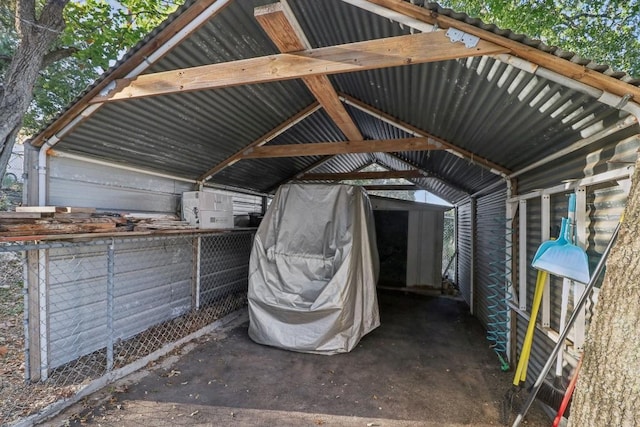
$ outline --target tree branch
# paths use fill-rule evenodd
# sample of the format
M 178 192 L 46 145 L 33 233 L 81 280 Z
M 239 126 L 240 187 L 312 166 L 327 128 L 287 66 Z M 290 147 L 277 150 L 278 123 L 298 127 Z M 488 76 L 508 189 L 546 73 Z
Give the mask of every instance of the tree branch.
M 62 48 L 54 50 L 48 53 L 44 56 L 42 64 L 42 68 L 45 68 L 53 63 L 65 58 L 69 57 L 78 52 L 80 49 L 73 47 L 68 47 L 66 48 Z

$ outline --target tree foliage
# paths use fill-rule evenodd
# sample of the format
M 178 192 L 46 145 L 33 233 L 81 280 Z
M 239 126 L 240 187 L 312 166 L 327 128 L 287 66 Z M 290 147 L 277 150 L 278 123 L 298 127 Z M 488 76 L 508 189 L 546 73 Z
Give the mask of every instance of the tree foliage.
M 636 0 L 446 0 L 439 4 L 481 19 L 487 23 L 541 40 L 547 45 L 559 47 L 600 63 L 609 65 L 616 70 L 624 71 L 634 76 L 640 76 L 640 2 Z

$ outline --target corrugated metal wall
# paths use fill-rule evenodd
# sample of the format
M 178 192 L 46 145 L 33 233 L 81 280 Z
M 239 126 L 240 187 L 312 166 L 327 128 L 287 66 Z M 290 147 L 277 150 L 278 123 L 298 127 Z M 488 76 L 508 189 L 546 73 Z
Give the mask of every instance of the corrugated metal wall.
M 475 314 L 487 328 L 488 322 L 497 323 L 500 330 L 504 333 L 504 324 L 506 320 L 501 314 L 505 313 L 504 295 L 505 253 L 506 203 L 506 187 L 503 186 L 491 194 L 478 198 L 476 205 L 476 224 L 475 231 L 476 235 L 475 256 L 475 289 L 474 296 Z M 501 300 L 490 301 L 490 295 L 496 293 L 502 296 Z M 489 315 L 498 315 L 498 317 L 490 319 Z M 498 306 L 494 307 L 497 302 Z
M 168 213 L 175 214 L 180 212 L 181 193 L 194 190 L 194 184 L 187 182 L 142 173 L 63 157 L 49 157 L 49 166 L 50 172 L 47 204 L 51 205 L 93 207 L 105 211 L 123 211 Z M 211 191 L 232 195 L 234 215 L 243 215 L 262 212 L 262 196 L 222 190 L 205 189 Z
M 67 158 L 49 157 L 49 176 L 47 205 L 93 207 L 103 210 L 145 212 L 172 213 L 178 212 L 178 208 L 182 191 L 193 191 L 193 184 L 170 179 L 81 161 Z
M 546 167 L 521 177 L 518 183 L 523 194 L 534 189 L 556 186 L 565 180 L 580 179 L 616 168 L 621 168 L 635 161 L 640 144 L 638 136 L 629 134 L 638 131 L 638 127 L 620 132 L 564 159 L 561 167 Z M 586 187 L 586 249 L 592 271 L 609 239 L 626 204 L 626 192 L 616 181 Z M 536 271 L 529 266 L 533 257 L 541 241 L 542 202 L 540 197 L 527 200 L 527 312 L 530 312 L 535 287 Z M 529 367 L 528 384 L 535 380 L 555 344 L 548 334 L 554 335 L 542 327 L 542 312 L 538 318 L 538 326 L 534 339 Z M 549 292 L 549 318 L 551 331 L 558 331 L 561 307 L 562 279 L 551 276 Z M 569 191 L 550 195 L 551 236 L 556 238 L 562 218 L 567 216 L 567 203 Z M 522 341 L 526 332 L 528 320 L 513 313 L 517 323 L 517 348 L 519 353 Z M 565 363 L 563 370 L 566 378 L 569 374 L 579 352 L 573 348 L 569 348 L 566 354 L 571 364 Z M 588 333 L 588 323 L 598 292 L 597 288 L 587 308 L 585 329 Z M 570 315 L 573 303 L 573 291 L 569 300 L 568 310 Z M 569 340 L 573 340 L 575 335 L 573 330 L 569 335 Z M 553 376 L 555 364 L 548 378 Z
M 62 248 L 47 250 L 48 270 L 47 274 L 48 282 L 47 302 L 46 307 L 48 318 L 47 324 L 49 361 L 50 366 L 56 367 L 103 347 L 106 341 L 107 329 L 106 291 L 107 271 L 106 245 L 80 247 L 73 249 Z
M 151 327 L 180 316 L 194 309 L 197 264 L 194 250 L 198 237 L 179 236 L 134 240 L 120 239 L 115 242 L 112 329 L 111 338 L 117 342 L 126 340 Z M 46 313 L 47 361 L 49 370 L 105 347 L 108 337 L 108 286 L 107 245 L 80 245 L 70 247 L 48 249 L 47 292 Z M 222 304 L 226 307 L 232 306 L 228 298 L 245 298 L 248 276 L 248 265 L 254 232 L 233 232 L 204 236 L 200 245 L 200 293 L 198 298 L 201 308 Z
M 458 253 L 457 258 L 457 275 L 458 285 L 462 296 L 467 303 L 471 305 L 472 260 L 473 256 L 472 251 L 473 244 L 472 209 L 472 203 L 470 200 L 457 206 L 456 211 L 457 219 L 456 223 L 457 227 L 457 232 L 456 236 L 457 240 L 456 244 Z

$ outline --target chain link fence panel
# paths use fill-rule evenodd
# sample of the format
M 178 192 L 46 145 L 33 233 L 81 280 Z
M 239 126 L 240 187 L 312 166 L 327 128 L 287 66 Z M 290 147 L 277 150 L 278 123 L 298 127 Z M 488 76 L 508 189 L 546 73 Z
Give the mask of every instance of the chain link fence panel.
M 246 304 L 249 258 L 253 240 L 253 230 L 221 233 L 121 238 L 73 243 L 58 242 L 34 244 L 0 244 L 0 257 L 13 267 L 2 270 L 0 332 L 6 332 L 0 342 L 0 425 L 9 425 L 45 409 L 53 403 L 73 396 L 95 380 L 154 354 L 170 351 L 172 343 L 189 336 Z
M 444 213 L 443 233 L 443 240 L 442 263 L 443 270 L 442 273 L 443 278 L 453 283 L 457 283 L 455 259 L 456 255 L 455 224 L 455 211 L 453 210 Z

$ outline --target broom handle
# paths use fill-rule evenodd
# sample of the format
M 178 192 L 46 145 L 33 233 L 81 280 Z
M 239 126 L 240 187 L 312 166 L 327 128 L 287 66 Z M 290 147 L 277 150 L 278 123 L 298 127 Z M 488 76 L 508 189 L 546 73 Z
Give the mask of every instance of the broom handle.
M 564 395 L 559 409 L 555 418 L 553 422 L 552 427 L 558 427 L 563 416 L 567 408 L 575 388 L 578 376 L 582 363 L 583 356 L 581 356 L 574 371 L 573 376 Z
M 542 385 L 546 376 L 550 370 L 559 351 L 562 347 L 570 329 L 578 316 L 581 308 L 584 306 L 600 274 L 604 268 L 606 260 L 618 234 L 621 225 L 622 219 L 620 220 L 614 231 L 612 236 L 599 261 L 584 291 L 575 306 L 565 328 L 560 335 L 556 344 L 535 382 L 529 395 L 511 427 L 518 427 L 527 413 Z

